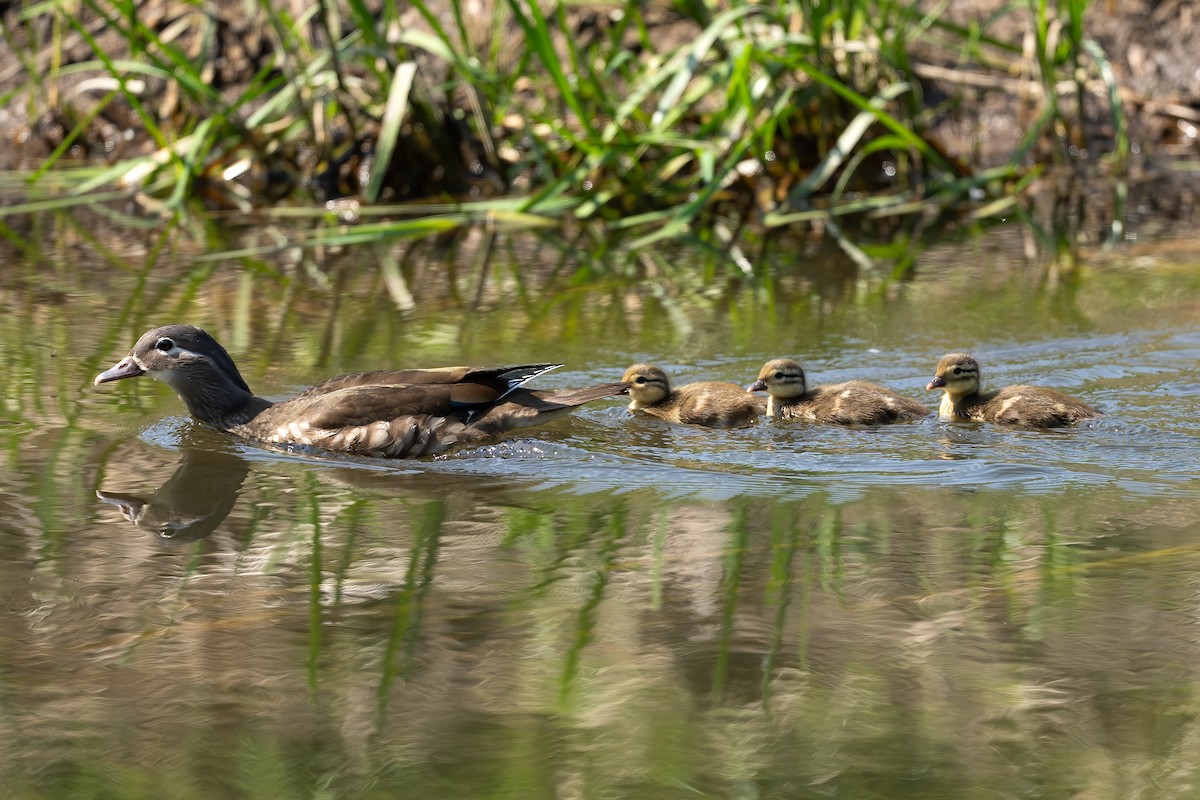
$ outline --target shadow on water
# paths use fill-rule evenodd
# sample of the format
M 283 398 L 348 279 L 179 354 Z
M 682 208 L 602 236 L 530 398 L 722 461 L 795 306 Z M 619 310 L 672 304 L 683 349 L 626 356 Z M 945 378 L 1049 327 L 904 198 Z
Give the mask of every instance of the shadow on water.
M 68 238 L 39 256 L 57 269 L 18 266 L 3 289 L 14 313 L 0 319 L 4 401 L 0 437 L 0 781 L 7 797 L 742 797 L 959 798 L 978 788 L 1008 796 L 1184 796 L 1195 777 L 1200 651 L 1194 623 L 1199 506 L 1197 270 L 1095 266 L 1059 283 L 990 263 L 967 276 L 932 261 L 908 283 L 848 290 L 835 301 L 798 269 L 716 292 L 646 279 L 494 263 L 483 291 L 448 275 L 462 264 L 412 263 L 409 289 L 421 302 L 402 314 L 376 272 L 245 261 L 219 270 L 190 262 L 186 242 L 171 242 L 177 267 L 144 268 L 127 255 L 72 271 Z M 704 431 L 630 418 L 617 400 L 541 428 L 435 460 L 389 464 L 264 450 L 194 426 L 169 390 L 144 380 L 93 390 L 88 382 L 150 325 L 185 319 L 210 326 L 262 393 L 279 397 L 326 375 L 394 364 L 522 363 L 551 352 L 568 364 L 546 386 L 610 381 L 633 361 L 658 361 L 680 382 L 711 377 L 748 383 L 767 356 L 794 355 L 820 383 L 866 377 L 931 403 L 922 390 L 941 352 L 974 348 L 993 386 L 1025 380 L 1059 387 L 1103 407 L 1108 416 L 1076 430 L 1047 432 L 925 421 L 871 430 L 765 423 L 737 431 Z

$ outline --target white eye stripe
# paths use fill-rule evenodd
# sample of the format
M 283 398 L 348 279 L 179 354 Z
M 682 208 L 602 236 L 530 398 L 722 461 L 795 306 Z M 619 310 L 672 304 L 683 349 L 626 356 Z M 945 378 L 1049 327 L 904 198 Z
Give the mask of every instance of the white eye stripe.
M 193 351 L 187 349 L 172 341 L 172 347 L 168 350 L 160 349 L 156 346 L 149 352 L 155 356 L 182 360 L 189 359 L 207 359 L 207 357 Z M 144 369 L 149 370 L 141 358 L 134 356 L 135 362 Z

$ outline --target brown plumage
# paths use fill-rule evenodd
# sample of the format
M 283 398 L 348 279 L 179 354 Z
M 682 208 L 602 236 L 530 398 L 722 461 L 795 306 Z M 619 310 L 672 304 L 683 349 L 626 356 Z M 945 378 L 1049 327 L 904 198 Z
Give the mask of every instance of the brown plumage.
M 933 380 L 926 386 L 927 390 L 942 389 L 943 394 L 938 413 L 943 420 L 980 421 L 1049 428 L 1072 425 L 1082 420 L 1103 416 L 1100 412 L 1080 400 L 1053 389 L 1027 385 L 1016 385 L 990 392 L 982 392 L 979 366 L 975 358 L 968 353 L 950 353 L 939 360 Z
M 122 361 L 96 377 L 95 384 L 146 374 L 169 385 L 181 397 L 193 418 L 206 425 L 247 439 L 272 444 L 310 446 L 336 452 L 375 457 L 402 458 L 439 454 L 457 446 L 483 443 L 508 430 L 539 424 L 592 400 L 624 393 L 623 383 L 553 391 L 535 391 L 522 388 L 525 382 L 559 365 L 541 364 L 494 368 L 457 367 L 369 372 L 335 377 L 307 389 L 290 400 L 275 403 L 253 395 L 226 351 L 207 332 L 190 325 L 170 325 L 146 332 Z
M 628 410 L 648 414 L 670 422 L 725 428 L 750 424 L 764 413 L 766 405 L 762 399 L 749 394 L 735 383 L 714 381 L 697 382 L 673 389 L 664 371 L 656 366 L 637 363 L 627 369 L 622 380 L 628 387 L 628 393 L 632 399 Z
M 749 391 L 767 391 L 769 395 L 767 415 L 784 419 L 797 419 L 826 424 L 859 425 L 874 425 L 916 420 L 928 416 L 930 412 L 925 406 L 882 386 L 868 382 L 855 380 L 832 385 L 808 388 L 804 371 L 798 363 L 790 359 L 776 359 L 766 363 L 760 371 L 757 381 L 749 387 Z

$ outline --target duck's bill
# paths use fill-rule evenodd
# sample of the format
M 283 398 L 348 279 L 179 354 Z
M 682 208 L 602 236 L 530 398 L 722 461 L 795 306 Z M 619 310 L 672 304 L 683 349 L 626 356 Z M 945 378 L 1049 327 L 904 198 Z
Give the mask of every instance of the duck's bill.
M 130 522 L 136 523 L 142 510 L 146 505 L 146 501 L 137 496 L 119 493 L 112 493 L 96 490 L 96 496 L 103 502 L 117 507 L 125 518 Z
M 752 392 L 765 391 L 767 387 L 766 386 L 766 382 L 763 380 L 759 380 L 751 384 L 746 387 L 746 392 Z
M 928 383 L 925 390 L 929 391 L 946 386 L 946 381 L 940 377 L 936 377 Z
M 128 356 L 114 366 L 96 376 L 94 380 L 94 386 L 107 382 L 139 376 L 146 373 L 134 360 L 132 356 Z

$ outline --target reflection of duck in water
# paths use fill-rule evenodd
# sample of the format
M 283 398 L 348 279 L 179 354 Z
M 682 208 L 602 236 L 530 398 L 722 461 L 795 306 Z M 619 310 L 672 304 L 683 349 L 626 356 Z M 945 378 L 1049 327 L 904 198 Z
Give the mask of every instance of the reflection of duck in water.
M 543 364 L 483 369 L 460 367 L 366 372 L 332 378 L 310 388 L 290 400 L 275 403 L 253 395 L 226 351 L 206 332 L 191 325 L 171 325 L 149 331 L 140 338 L 126 358 L 94 379 L 96 384 L 147 374 L 169 385 L 181 397 L 193 418 L 210 427 L 264 443 L 310 446 L 353 455 L 400 458 L 442 453 L 457 445 L 481 444 L 506 431 L 542 423 L 587 402 L 624 393 L 624 384 L 606 384 L 576 389 L 537 391 L 522 388 L 527 381 L 559 365 Z
M 622 379 L 632 400 L 628 407 L 631 412 L 641 412 L 671 422 L 725 428 L 750 424 L 765 411 L 766 405 L 762 399 L 749 394 L 736 384 L 720 381 L 703 381 L 674 388 L 663 370 L 655 366 L 644 364 L 637 364 L 628 368 Z
M 776 359 L 766 363 L 761 369 L 756 382 L 749 387 L 749 391 L 767 391 L 769 395 L 767 416 L 829 424 L 858 425 L 873 425 L 916 420 L 928 416 L 930 412 L 925 406 L 880 385 L 857 380 L 826 386 L 808 387 L 804 370 L 798 363 L 790 359 Z
M 1015 424 L 1031 427 L 1059 427 L 1072 425 L 1082 420 L 1102 416 L 1100 412 L 1080 400 L 1053 389 L 1026 385 L 1016 385 L 990 392 L 981 392 L 980 366 L 971 354 L 958 352 L 946 355 L 939 360 L 933 380 L 927 385 L 927 390 L 942 389 L 943 395 L 939 408 L 941 419 L 955 421 L 978 421 Z
M 156 490 L 148 500 L 136 495 L 96 490 L 97 497 L 106 503 L 117 506 L 124 517 L 136 527 L 153 533 L 161 540 L 173 543 L 189 543 L 210 535 L 228 515 L 237 501 L 242 484 L 249 471 L 249 462 L 227 452 L 190 448 L 182 449 L 182 457 L 173 475 Z

